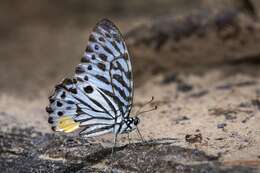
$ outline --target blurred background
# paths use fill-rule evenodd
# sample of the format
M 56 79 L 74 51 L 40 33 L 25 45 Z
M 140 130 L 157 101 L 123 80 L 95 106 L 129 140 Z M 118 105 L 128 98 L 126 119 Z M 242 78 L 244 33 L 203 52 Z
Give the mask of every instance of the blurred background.
M 180 1 L 176 0 L 150 0 L 149 2 L 137 0 L 129 1 L 118 1 L 114 0 L 110 1 L 103 0 L 87 1 L 76 0 L 54 1 L 37 1 L 29 0 L 25 2 L 17 1 L 1 1 L 0 20 L 1 21 L 0 32 L 1 39 L 0 44 L 0 53 L 1 57 L 0 70 L 1 74 L 0 87 L 2 93 L 9 92 L 7 93 L 22 95 L 28 97 L 50 89 L 49 87 L 65 76 L 74 71 L 74 67 L 78 63 L 87 43 L 89 34 L 93 26 L 102 18 L 109 18 L 117 24 L 123 33 L 126 33 L 139 25 L 154 21 L 168 20 L 165 27 L 162 24 L 158 30 L 155 26 L 155 30 L 166 33 L 171 24 L 171 17 L 176 17 L 190 14 L 196 10 L 206 17 L 210 13 L 223 7 L 226 8 L 236 9 L 256 15 L 257 1 L 231 1 L 233 0 L 215 2 L 210 0 L 184 0 Z M 182 58 L 174 52 L 170 52 L 171 62 L 179 61 Z M 138 34 L 145 35 L 154 35 L 148 30 L 140 30 Z M 134 48 L 130 47 L 133 55 L 136 55 Z M 161 55 L 154 51 L 154 57 Z M 165 56 L 170 56 L 167 51 Z M 176 29 L 182 29 L 180 25 Z M 206 59 L 206 57 L 202 57 L 199 59 Z M 146 62 L 144 58 L 140 60 Z M 143 63 L 140 67 L 143 68 Z M 134 70 L 139 70 L 139 67 Z
M 83 1 L 79 0 L 73 1 L 69 0 L 61 1 L 36 1 L 30 0 L 25 3 L 21 1 L 1 1 L 1 22 L 0 33 L 1 37 L 0 46 L 1 63 L 0 64 L 1 76 L 0 85 L 1 91 L 26 96 L 31 96 L 40 92 L 47 90 L 49 85 L 55 83 L 68 74 L 73 72 L 75 66 L 79 61 L 85 48 L 91 30 L 98 21 L 103 18 L 108 18 L 115 22 L 120 28 L 123 33 L 127 32 L 138 23 L 172 13 L 175 14 L 190 10 L 200 6 L 199 1 L 186 1 L 152 0 L 148 2 L 136 0 L 132 1 L 105 1 L 107 0 Z
M 51 133 L 47 120 L 48 116 L 44 109 L 48 104 L 48 97 L 55 85 L 62 79 L 73 75 L 75 66 L 79 63 L 88 41 L 91 30 L 100 19 L 107 18 L 113 21 L 120 29 L 129 48 L 134 70 L 135 88 L 135 103 L 138 108 L 154 95 L 155 101 L 151 106 L 157 105 L 159 109 L 147 115 L 141 116 L 140 128 L 145 138 L 153 138 L 174 137 L 180 139 L 180 146 L 191 147 L 185 136 L 195 134 L 203 136 L 196 147 L 206 152 L 217 154 L 223 154 L 222 160 L 243 159 L 255 159 L 259 161 L 260 128 L 260 99 L 260 25 L 259 21 L 260 7 L 259 1 L 255 0 L 135 0 L 128 1 L 124 0 L 55 0 L 29 0 L 25 1 L 13 0 L 1 0 L 0 5 L 0 117 L 1 132 L 13 127 L 19 128 L 32 127 L 38 131 Z

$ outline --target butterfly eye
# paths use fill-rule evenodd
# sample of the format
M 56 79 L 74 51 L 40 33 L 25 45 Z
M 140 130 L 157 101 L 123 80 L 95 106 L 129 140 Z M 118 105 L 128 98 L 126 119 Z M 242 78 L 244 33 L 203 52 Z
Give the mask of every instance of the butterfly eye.
M 134 120 L 134 125 L 138 126 L 136 125 L 138 125 L 140 120 L 139 119 L 137 116 Z

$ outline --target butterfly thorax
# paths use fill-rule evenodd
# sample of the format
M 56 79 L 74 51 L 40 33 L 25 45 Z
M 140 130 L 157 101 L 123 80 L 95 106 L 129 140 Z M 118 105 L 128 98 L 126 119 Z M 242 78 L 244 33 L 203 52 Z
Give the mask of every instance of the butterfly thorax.
M 125 117 L 121 122 L 120 124 L 116 124 L 114 127 L 114 131 L 113 131 L 115 134 L 120 133 L 128 133 L 134 130 L 135 128 L 136 130 L 136 128 L 139 123 L 139 118 L 137 117 Z

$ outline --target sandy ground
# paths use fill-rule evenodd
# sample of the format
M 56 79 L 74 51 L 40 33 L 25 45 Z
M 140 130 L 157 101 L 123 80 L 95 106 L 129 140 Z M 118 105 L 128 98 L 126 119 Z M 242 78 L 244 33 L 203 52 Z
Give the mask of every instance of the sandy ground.
M 155 105 L 159 106 L 157 110 L 139 116 L 141 120 L 140 129 L 145 139 L 168 138 L 178 138 L 176 145 L 192 148 L 195 147 L 199 149 L 215 155 L 220 155 L 224 161 L 245 160 L 259 160 L 260 129 L 259 125 L 260 117 L 260 103 L 258 99 L 260 92 L 259 84 L 260 80 L 259 78 L 239 73 L 227 77 L 227 76 L 218 70 L 211 70 L 202 75 L 191 74 L 187 75 L 178 75 L 177 78 L 181 78 L 186 84 L 181 84 L 175 81 L 176 76 L 166 78 L 161 75 L 156 76 L 148 82 L 136 89 L 135 96 L 136 109 L 131 113 L 134 114 L 139 107 L 153 96 L 155 99 L 153 103 L 147 106 L 144 110 Z M 2 95 L 0 109 L 2 110 L 0 116 L 1 124 L 5 124 L 1 130 L 5 130 L 6 123 L 8 127 L 33 127 L 42 132 L 51 132 L 47 120 L 47 115 L 44 108 L 47 104 L 47 92 L 34 99 L 29 99 L 7 95 Z M 187 135 L 198 135 L 202 137 L 190 142 L 186 139 Z M 139 140 L 135 132 L 130 134 L 133 139 Z M 112 139 L 105 136 L 102 139 Z M 124 142 L 125 137 L 124 135 L 121 142 Z

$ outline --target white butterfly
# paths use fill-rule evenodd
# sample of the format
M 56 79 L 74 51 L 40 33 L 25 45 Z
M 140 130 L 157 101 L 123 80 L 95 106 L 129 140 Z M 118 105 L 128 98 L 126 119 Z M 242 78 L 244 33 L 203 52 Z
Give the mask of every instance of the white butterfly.
M 91 137 L 105 134 L 111 132 L 115 134 L 115 145 L 116 143 L 117 134 L 127 133 L 135 129 L 139 122 L 138 117 L 130 117 L 129 115 L 132 108 L 133 100 L 133 79 L 132 68 L 129 54 L 120 32 L 116 26 L 110 21 L 106 19 L 102 19 L 96 26 L 90 36 L 88 44 L 81 62 L 76 68 L 74 77 L 72 79 L 66 78 L 60 84 L 56 85 L 54 93 L 49 97 L 50 105 L 45 109 L 49 114 L 48 122 L 51 124 L 53 130 L 58 131 L 71 132 L 81 127 L 82 129 L 79 134 L 87 137 Z

